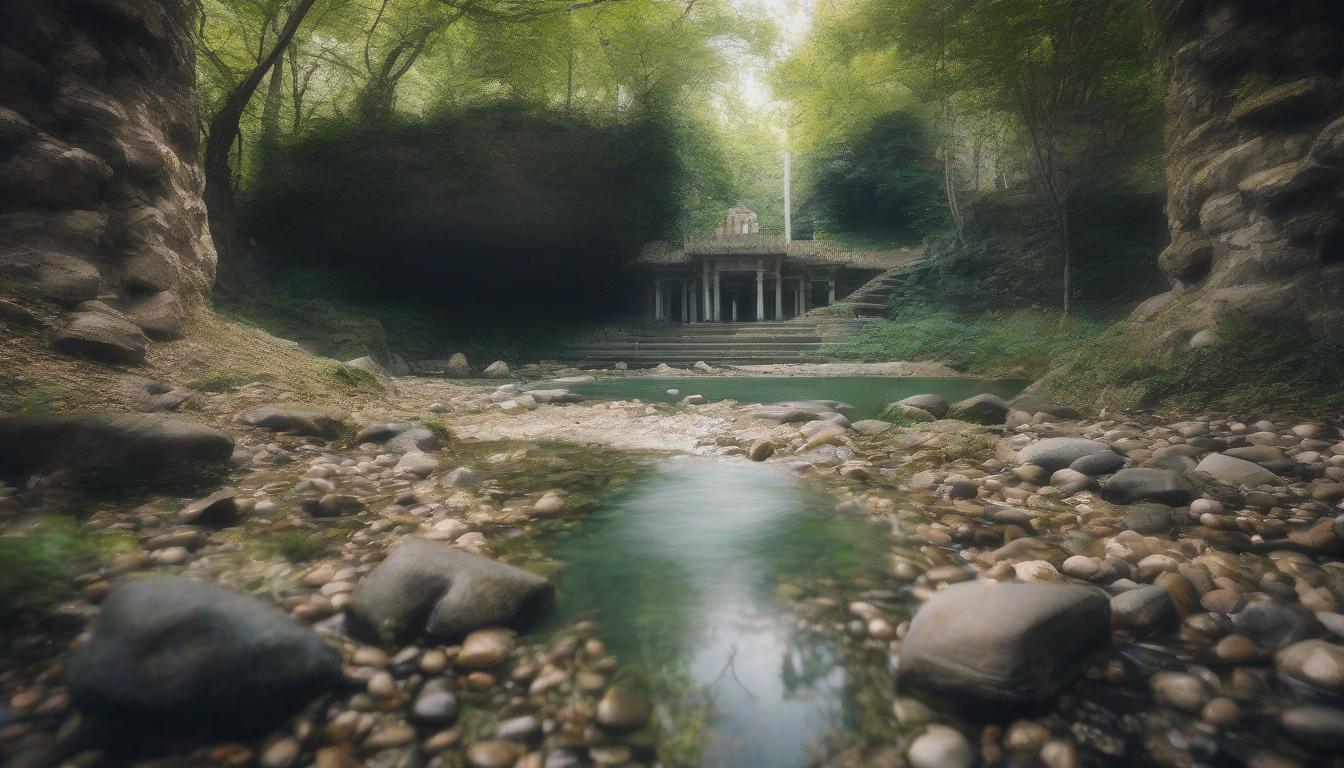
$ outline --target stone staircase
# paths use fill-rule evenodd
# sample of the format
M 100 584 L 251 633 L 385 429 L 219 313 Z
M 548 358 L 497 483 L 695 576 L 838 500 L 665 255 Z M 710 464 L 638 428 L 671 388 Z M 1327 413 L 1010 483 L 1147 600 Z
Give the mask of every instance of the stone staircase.
M 881 273 L 843 299 L 838 300 L 836 304 L 843 304 L 852 308 L 858 318 L 879 318 L 885 316 L 892 291 L 903 281 L 910 272 L 923 265 L 917 261 L 894 268 Z M 826 308 L 816 308 L 807 313 L 806 319 L 826 314 Z
M 820 352 L 822 344 L 829 340 L 817 322 L 797 319 L 781 322 L 741 323 L 701 323 L 672 327 L 673 333 L 666 335 L 649 335 L 626 340 L 593 342 L 572 350 L 572 357 L 581 367 L 608 367 L 622 361 L 633 368 L 655 367 L 662 362 L 674 367 L 688 367 L 701 360 L 711 365 L 738 365 L 825 361 Z
M 910 272 L 922 265 L 914 262 L 881 273 L 839 302 L 852 308 L 855 316 L 841 316 L 828 308 L 816 308 L 801 317 L 779 322 L 707 323 L 667 326 L 667 333 L 656 333 L 628 339 L 591 342 L 569 350 L 568 358 L 583 368 L 606 368 L 622 361 L 632 368 L 656 367 L 660 362 L 675 367 L 689 367 L 700 360 L 714 366 L 769 364 L 797 362 L 831 362 L 822 353 L 823 344 L 842 340 L 885 315 L 890 294 Z

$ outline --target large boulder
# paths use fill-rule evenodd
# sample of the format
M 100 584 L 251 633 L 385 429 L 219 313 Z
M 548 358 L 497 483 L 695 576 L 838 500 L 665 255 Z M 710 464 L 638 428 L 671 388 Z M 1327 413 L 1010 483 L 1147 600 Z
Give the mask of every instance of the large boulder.
M 986 425 L 996 425 L 1003 424 L 1006 420 L 1009 408 L 1006 402 L 1001 398 L 993 394 L 985 393 L 958 402 L 951 405 L 947 415 L 951 418 Z
M 1169 470 L 1148 468 L 1127 468 L 1114 473 L 1102 486 L 1102 497 L 1114 503 L 1130 503 L 1138 501 L 1153 501 L 1172 506 L 1182 506 L 1189 503 L 1193 496 L 1193 488 L 1182 476 Z
M 1098 441 L 1083 438 L 1063 437 L 1053 437 L 1040 440 L 1022 449 L 1018 456 L 1020 463 L 1037 465 L 1050 472 L 1070 467 L 1076 460 L 1092 455 L 1106 453 L 1114 453 L 1107 445 Z
M 951 586 L 935 594 L 914 616 L 902 647 L 898 682 L 967 708 L 1026 705 L 1048 701 L 1080 675 L 1092 654 L 1108 644 L 1110 636 L 1110 605 L 1105 593 L 1087 586 L 1052 583 L 1003 583 L 979 581 Z
M 173 577 L 132 581 L 115 588 L 106 598 L 87 642 L 72 658 L 66 680 L 73 700 L 86 715 L 138 732 L 252 734 L 272 727 L 318 695 L 341 682 L 341 660 L 339 654 L 310 629 L 297 623 L 272 604 L 208 583 Z
M 226 473 L 234 442 L 226 433 L 192 422 L 167 417 L 103 413 L 57 415 L 30 414 L 0 417 L 0 476 L 18 476 L 67 468 L 81 484 L 152 487 L 206 484 L 216 482 Z
M 329 412 L 272 405 L 267 405 L 252 409 L 240 415 L 238 420 L 247 425 L 292 434 L 330 439 L 338 437 L 348 429 L 345 419 L 340 416 Z
M 422 539 L 410 539 L 395 550 L 360 583 L 345 611 L 351 632 L 373 641 L 399 641 L 422 635 L 437 639 L 457 639 L 476 629 L 492 626 L 516 626 L 535 616 L 552 601 L 554 590 L 549 581 L 528 571 L 465 551 Z

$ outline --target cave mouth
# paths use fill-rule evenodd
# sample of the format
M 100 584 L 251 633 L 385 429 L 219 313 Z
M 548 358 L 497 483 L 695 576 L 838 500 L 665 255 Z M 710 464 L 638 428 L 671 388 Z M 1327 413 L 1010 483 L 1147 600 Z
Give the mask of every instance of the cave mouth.
M 1328 264 L 1337 264 L 1344 263 L 1344 227 L 1340 227 L 1326 233 L 1323 239 L 1320 252 L 1323 263 Z

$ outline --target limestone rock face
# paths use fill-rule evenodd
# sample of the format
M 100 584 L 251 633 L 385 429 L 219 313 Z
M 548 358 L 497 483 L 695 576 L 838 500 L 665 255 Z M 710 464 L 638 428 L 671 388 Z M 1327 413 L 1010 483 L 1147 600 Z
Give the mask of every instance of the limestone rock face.
M 1344 12 L 1335 0 L 1153 0 L 1152 17 L 1170 53 L 1166 100 L 1166 168 L 1171 244 L 1159 260 L 1172 285 L 1172 294 L 1143 303 L 1130 320 L 1163 330 L 1165 343 L 1184 344 L 1225 318 L 1303 320 L 1316 333 L 1344 330 L 1344 109 L 1344 85 L 1338 80 L 1339 52 L 1344 45 Z
M 5 4 L 5 22 L 0 28 L 0 199 L 0 281 L 30 301 L 60 311 L 97 298 L 123 317 L 120 323 L 158 338 L 176 336 L 186 314 L 201 306 L 214 278 L 216 256 L 207 232 L 198 154 L 198 118 L 194 93 L 195 58 L 191 34 L 197 5 L 189 0 L 142 3 L 114 0 L 14 0 Z M 81 342 L 90 324 L 107 325 L 104 319 L 85 316 L 60 318 L 64 352 L 137 363 L 144 353 L 109 354 L 103 341 Z

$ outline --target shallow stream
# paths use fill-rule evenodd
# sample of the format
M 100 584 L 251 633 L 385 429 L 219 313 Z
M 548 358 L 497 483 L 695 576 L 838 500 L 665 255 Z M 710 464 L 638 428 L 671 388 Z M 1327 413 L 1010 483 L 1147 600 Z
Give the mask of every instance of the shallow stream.
M 800 766 L 822 751 L 827 738 L 842 738 L 860 726 L 854 688 L 872 689 L 872 683 L 852 679 L 859 664 L 846 653 L 874 656 L 867 661 L 881 666 L 883 656 L 845 647 L 837 633 L 808 628 L 791 609 L 790 598 L 828 588 L 845 593 L 881 579 L 891 546 L 889 530 L 864 518 L 832 511 L 832 502 L 782 469 L 742 462 L 684 458 L 656 462 L 628 489 L 599 502 L 584 523 L 542 536 L 540 547 L 562 565 L 554 576 L 559 600 L 547 623 L 558 628 L 589 618 L 624 670 L 633 670 L 663 709 L 666 727 L 697 732 L 701 766 Z M 821 602 L 843 611 L 843 595 Z

